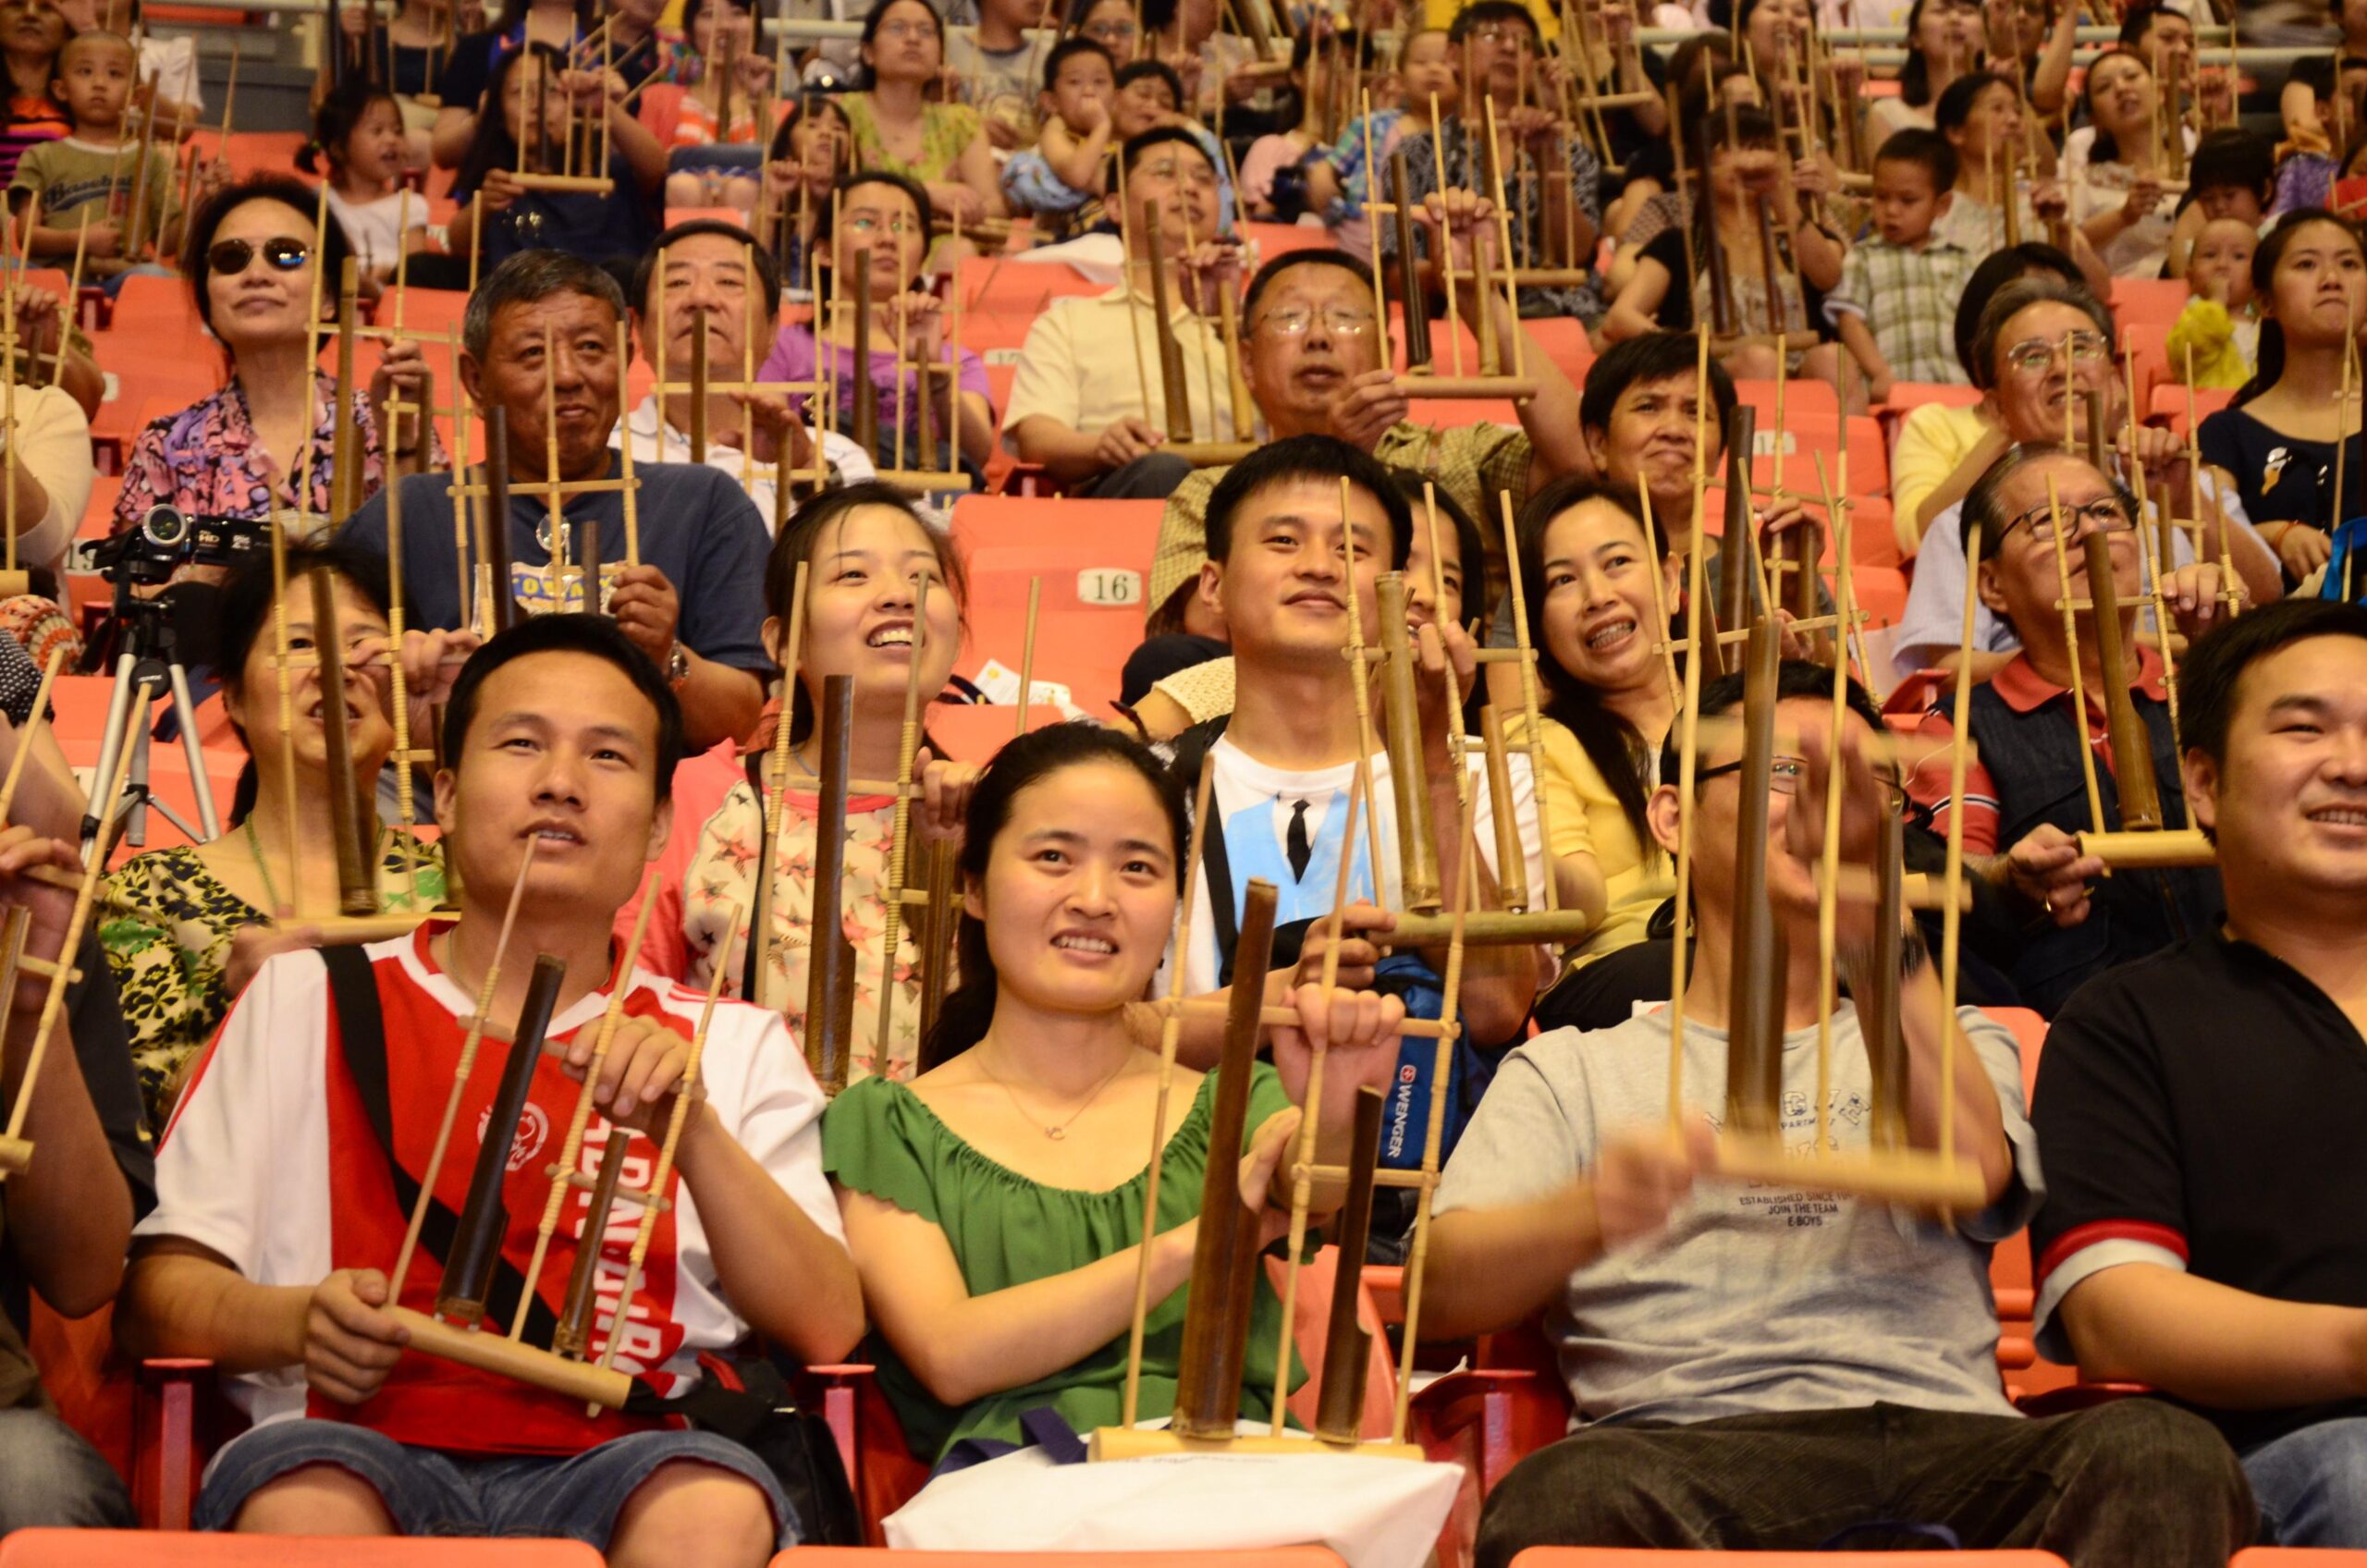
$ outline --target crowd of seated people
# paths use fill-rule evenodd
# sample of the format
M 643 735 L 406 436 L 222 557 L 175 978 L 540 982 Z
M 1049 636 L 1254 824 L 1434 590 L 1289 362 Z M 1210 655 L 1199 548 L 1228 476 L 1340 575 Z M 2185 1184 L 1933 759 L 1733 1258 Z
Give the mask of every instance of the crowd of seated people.
M 331 28 L 295 166 L 204 128 L 197 55 L 123 5 L 0 0 L 12 276 L 0 288 L 0 910 L 24 913 L 0 1057 L 0 1529 L 134 1526 L 120 1444 L 34 1357 L 75 1319 L 114 1359 L 193 1362 L 227 1406 L 187 1523 L 253 1535 L 567 1537 L 619 1563 L 756 1564 L 848 1527 L 813 1481 L 836 1448 L 720 1418 L 731 1383 L 863 1364 L 953 1544 L 1009 1545 L 963 1472 L 1173 1408 L 1196 1365 L 1206 1175 L 1233 1167 L 1260 1246 L 1335 1234 L 1360 1090 L 1392 1089 L 1366 1255 L 1427 1305 L 1382 1354 L 1402 1374 L 1541 1337 L 1574 1425 L 1398 1549 L 1502 1568 L 1527 1547 L 2037 1549 L 2078 1565 L 2223 1564 L 2244 1546 L 2367 1548 L 2367 1233 L 2340 1217 L 2367 1100 L 2367 628 L 2358 545 L 2367 6 L 2334 4 L 2327 51 L 2278 90 L 2236 75 L 2181 4 L 2135 0 L 2097 47 L 2066 0 L 1362 5 L 877 0 L 816 43 L 748 0 L 510 0 L 489 17 L 416 0 Z M 484 1332 L 551 1333 L 570 1275 L 599 1287 L 583 1353 L 634 1379 L 627 1408 L 589 1407 L 423 1338 L 476 1166 L 497 1187 Z M 126 656 L 187 679 L 198 705 L 145 741 L 236 772 L 218 814 L 119 844 L 91 729 L 65 721 Z M 2001 1382 L 1991 1250 L 2029 1245 L 2033 1342 L 2083 1397 L 2032 1414 Z M 1249 1329 L 1239 1417 L 1263 1430 L 1305 1384 L 1277 1272 L 1230 1290 Z M 1802 1175 L 1735 1175 L 1738 1039 L 1780 1035 L 1765 1112 Z M 1962 1173 L 1965 1203 L 1816 1189 L 1808 1162 L 1913 1154 Z M 1124 562 L 1089 606 L 1116 690 L 1079 708 L 1088 663 L 1052 611 L 1084 547 Z M 205 378 L 147 396 L 153 349 L 129 312 L 178 312 Z M 118 582 L 127 550 L 167 549 L 173 513 L 241 544 Z M 2140 776 L 2182 855 L 2116 863 Z M 1891 843 L 1906 870 L 1964 896 L 1860 897 Z M 1245 1088 L 1223 1063 L 1233 998 L 1264 1030 Z M 631 1223 L 558 1198 L 631 1168 Z M 1827 34 L 1887 26 L 1905 54 L 1875 73 Z M 1436 938 L 1420 883 L 1504 937 Z M 1772 632 L 1757 704 L 1728 649 Z M 1764 778 L 1741 716 L 1773 715 Z M 513 1035 L 550 1042 L 497 1087 Z M 349 273 L 367 335 L 338 341 Z

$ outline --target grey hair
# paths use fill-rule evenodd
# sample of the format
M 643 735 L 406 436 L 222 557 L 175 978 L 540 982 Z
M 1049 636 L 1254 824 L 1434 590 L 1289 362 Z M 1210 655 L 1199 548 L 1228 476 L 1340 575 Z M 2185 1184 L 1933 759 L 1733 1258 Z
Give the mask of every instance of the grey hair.
M 551 250 L 531 250 L 509 256 L 484 278 L 469 299 L 462 322 L 462 344 L 469 356 L 482 364 L 488 355 L 495 321 L 500 309 L 514 304 L 533 304 L 564 292 L 581 294 L 607 303 L 619 321 L 626 317 L 626 300 L 618 280 L 599 264 L 573 253 Z
M 2005 326 L 2012 317 L 2033 305 L 2050 302 L 2068 305 L 2085 312 L 2109 345 L 2115 341 L 2115 326 L 2108 308 L 2087 289 L 2053 277 L 2020 277 L 2000 288 L 1984 308 L 1973 335 L 1970 358 L 1966 367 L 1976 386 L 1986 391 L 1996 386 L 1996 356 Z
M 2086 455 L 2058 444 L 2016 444 L 2000 456 L 1973 484 L 1961 505 L 1959 526 L 1969 569 L 1997 555 L 2004 533 L 2015 519 L 2005 514 L 2003 491 L 2019 472 L 2039 461 L 2066 459 L 2087 464 Z M 2142 521 L 2142 511 L 2137 497 L 2118 476 L 2104 469 L 2102 473 L 2130 517 Z M 1979 556 L 1972 555 L 1971 532 L 1977 524 L 1980 530 Z

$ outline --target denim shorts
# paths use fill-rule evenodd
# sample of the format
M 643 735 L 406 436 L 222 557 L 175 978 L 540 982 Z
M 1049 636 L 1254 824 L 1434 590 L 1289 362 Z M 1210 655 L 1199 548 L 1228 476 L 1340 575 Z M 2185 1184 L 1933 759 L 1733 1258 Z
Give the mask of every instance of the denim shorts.
M 605 1550 L 625 1501 L 661 1466 L 677 1462 L 699 1463 L 743 1478 L 762 1491 L 776 1523 L 777 1548 L 785 1549 L 798 1542 L 798 1524 L 776 1478 L 749 1449 L 712 1432 L 667 1430 L 629 1434 L 573 1455 L 469 1455 L 406 1445 L 371 1429 L 334 1421 L 301 1418 L 272 1422 L 239 1437 L 216 1456 L 198 1501 L 192 1524 L 200 1530 L 227 1530 L 253 1492 L 300 1468 L 331 1464 L 372 1485 L 401 1535 L 569 1538 Z

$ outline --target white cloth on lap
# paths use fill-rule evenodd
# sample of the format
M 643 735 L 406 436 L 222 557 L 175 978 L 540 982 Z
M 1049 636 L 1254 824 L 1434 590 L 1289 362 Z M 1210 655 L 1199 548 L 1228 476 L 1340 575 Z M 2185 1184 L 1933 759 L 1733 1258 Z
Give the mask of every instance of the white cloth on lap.
M 898 1550 L 1042 1551 L 1248 1550 L 1306 1544 L 1329 1546 L 1354 1568 L 1420 1568 L 1432 1551 L 1461 1479 L 1460 1466 L 1318 1451 L 1310 1438 L 1307 1454 L 1196 1454 L 1061 1465 L 1040 1449 L 1021 1450 L 938 1478 L 883 1523 L 889 1547 Z

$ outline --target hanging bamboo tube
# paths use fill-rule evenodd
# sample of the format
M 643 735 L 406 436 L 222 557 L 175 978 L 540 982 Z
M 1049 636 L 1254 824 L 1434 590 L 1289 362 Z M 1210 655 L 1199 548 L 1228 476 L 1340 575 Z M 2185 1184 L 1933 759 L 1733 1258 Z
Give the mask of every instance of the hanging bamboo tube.
M 1733 921 L 1733 975 L 1730 988 L 1726 1128 L 1743 1137 L 1780 1137 L 1784 1032 L 1787 967 L 1785 933 L 1772 901 L 1767 865 L 1780 647 L 1778 628 L 1772 615 L 1753 622 L 1745 655 L 1745 738 L 1739 772 Z M 1730 577 L 1737 566 L 1729 544 L 1726 570 Z
M 853 953 L 844 930 L 845 832 L 849 799 L 853 689 L 851 675 L 826 676 L 816 717 L 820 744 L 804 1043 L 810 1069 L 827 1095 L 834 1095 L 846 1084 L 852 1047 Z

